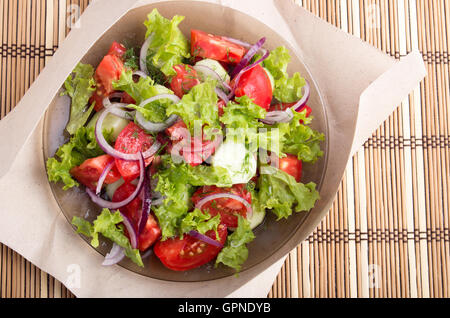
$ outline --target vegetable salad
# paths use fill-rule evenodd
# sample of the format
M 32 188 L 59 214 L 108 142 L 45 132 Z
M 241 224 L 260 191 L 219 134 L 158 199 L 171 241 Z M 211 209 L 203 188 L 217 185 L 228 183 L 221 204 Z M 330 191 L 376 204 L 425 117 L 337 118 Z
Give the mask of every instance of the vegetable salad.
M 291 57 L 287 49 L 282 46 L 270 51 L 264 47 L 265 38 L 255 40 L 254 44 L 193 29 L 188 39 L 178 28 L 184 17 L 178 15 L 169 20 L 154 9 L 143 24 L 148 28 L 141 47 L 131 47 L 115 41 L 98 65 L 78 64 L 64 84 L 64 94 L 71 98 L 70 118 L 66 127 L 70 140 L 59 148 L 54 157 L 47 160 L 48 179 L 53 182 L 59 182 L 65 191 L 76 186 L 85 189 L 89 198 L 102 209 L 93 223 L 75 216 L 72 222 L 78 232 L 90 238 L 94 247 L 99 246 L 99 234 L 113 242 L 112 250 L 105 256 L 104 265 L 113 265 L 128 257 L 139 266 L 144 266 L 145 255 L 152 250 L 165 267 L 176 271 L 185 271 L 212 262 L 226 265 L 239 272 L 248 257 L 248 244 L 255 239 L 254 229 L 263 223 L 266 213 L 274 213 L 278 219 L 287 219 L 292 213 L 312 210 L 319 196 L 315 183 L 302 183 L 302 166 L 313 164 L 323 155 L 320 145 L 325 136 L 310 127 L 313 110 L 307 104 L 310 93 L 309 83 L 298 73 L 288 74 L 287 69 Z

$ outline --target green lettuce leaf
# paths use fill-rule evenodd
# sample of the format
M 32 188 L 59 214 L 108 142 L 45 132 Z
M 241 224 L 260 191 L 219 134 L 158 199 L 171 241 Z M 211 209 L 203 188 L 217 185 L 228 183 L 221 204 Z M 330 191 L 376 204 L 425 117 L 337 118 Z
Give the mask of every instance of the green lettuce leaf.
M 162 240 L 178 235 L 178 230 L 180 223 L 191 207 L 191 201 L 190 199 L 195 189 L 188 182 L 188 172 L 185 164 L 177 165 L 172 161 L 169 155 L 162 156 L 162 163 L 157 173 L 152 177 L 158 180 L 155 190 L 165 196 L 163 204 L 152 208 L 157 218 L 162 234 Z
M 176 15 L 170 20 L 167 19 L 160 15 L 157 9 L 153 9 L 144 23 L 147 28 L 146 37 L 152 36 L 149 47 L 147 64 L 159 69 L 167 76 L 175 75 L 177 73 L 173 69 L 173 65 L 181 64 L 183 60 L 190 57 L 190 47 L 188 41 L 178 27 L 178 26 L 185 17 Z
M 119 80 L 113 83 L 113 88 L 116 90 L 125 91 L 135 100 L 137 105 L 129 105 L 129 107 L 133 108 L 142 113 L 146 120 L 157 123 L 165 121 L 168 117 L 166 114 L 166 108 L 173 103 L 170 99 L 160 99 L 147 104 L 142 107 L 136 106 L 145 100 L 160 94 L 174 94 L 170 89 L 158 84 L 155 85 L 150 76 L 143 78 L 141 76 L 138 82 L 134 82 L 133 77 L 133 71 L 123 71 Z
M 230 101 L 224 109 L 224 114 L 220 117 L 220 121 L 227 127 L 227 138 L 234 138 L 234 140 L 249 144 L 256 141 L 256 138 L 258 133 L 258 129 L 264 126 L 259 120 L 264 118 L 266 115 L 266 110 L 252 102 L 252 101 L 248 96 L 244 95 L 244 96 L 236 98 L 236 102 Z
M 219 187 L 231 187 L 233 184 L 231 177 L 227 169 L 219 166 L 215 166 L 199 165 L 194 167 L 190 165 L 185 165 L 188 171 L 188 181 L 190 185 L 196 186 L 215 185 Z
M 92 112 L 94 105 L 87 107 L 89 100 L 96 88 L 96 84 L 93 77 L 94 69 L 91 65 L 79 63 L 66 80 L 64 84 L 66 91 L 61 95 L 67 95 L 71 97 L 71 105 L 69 121 L 65 129 L 72 135 L 81 127 L 86 123 Z
M 77 232 L 91 238 L 91 244 L 94 248 L 99 246 L 99 241 L 98 234 L 102 234 L 106 238 L 110 239 L 111 241 L 124 248 L 124 254 L 140 267 L 143 267 L 143 263 L 138 249 L 133 249 L 128 238 L 124 233 L 123 225 L 119 224 L 124 221 L 119 211 L 113 213 L 108 209 L 103 209 L 100 215 L 98 215 L 97 219 L 93 221 L 93 224 L 76 216 L 73 217 L 72 224 L 77 227 Z
M 216 233 L 216 237 L 219 238 L 218 230 L 217 230 L 220 223 L 220 213 L 211 218 L 211 215 L 206 211 L 202 211 L 198 209 L 195 209 L 191 212 L 190 212 L 182 219 L 180 227 L 180 231 L 182 234 L 189 233 L 192 229 L 202 234 L 204 234 L 213 229 Z
M 312 117 L 306 117 L 306 109 L 301 112 L 293 112 L 294 116 L 294 119 L 288 123 L 279 123 L 271 127 L 277 129 L 278 129 L 279 139 L 281 152 L 285 154 L 292 154 L 297 156 L 299 160 L 309 163 L 313 163 L 323 156 L 323 152 L 320 147 L 320 143 L 324 140 L 324 135 L 313 129 L 308 126 L 312 119 Z M 303 123 L 299 122 L 303 120 Z
M 249 221 L 248 221 L 240 215 L 238 215 L 238 226 L 232 234 L 228 236 L 224 248 L 220 252 L 217 257 L 216 262 L 216 266 L 220 263 L 233 268 L 238 272 L 239 272 L 243 263 L 247 260 L 248 256 L 248 250 L 246 244 L 250 243 L 255 237 L 251 229 Z
M 275 86 L 273 94 L 276 99 L 284 103 L 290 103 L 298 101 L 303 97 L 302 88 L 306 83 L 305 79 L 297 72 L 290 78 L 286 70 L 291 59 L 289 52 L 284 46 L 280 46 L 271 52 L 268 58 L 263 62 L 265 68 L 273 75 L 275 82 Z
M 194 186 L 213 185 L 221 187 L 230 187 L 232 184 L 231 179 L 226 170 L 220 167 L 216 167 L 200 165 L 193 167 L 185 163 L 175 164 L 170 155 L 162 155 L 162 163 L 158 171 L 153 177 L 158 180 L 155 190 L 160 193 L 166 198 L 161 206 L 153 206 L 153 211 L 158 219 L 162 234 L 162 240 L 179 235 L 182 220 L 185 217 L 192 206 L 191 197 L 195 189 Z
M 170 105 L 168 106 L 167 111 L 168 116 L 175 114 L 182 118 L 187 127 L 190 131 L 193 136 L 194 134 L 194 126 L 199 127 L 203 127 L 203 131 L 206 136 L 211 136 L 213 129 L 221 129 L 217 105 L 218 99 L 217 95 L 215 91 L 216 83 L 215 81 L 208 80 L 205 82 L 197 85 L 192 88 L 189 93 L 184 95 L 179 103 Z
M 319 198 L 319 194 L 316 188 L 316 184 L 312 182 L 307 184 L 299 183 L 292 176 L 277 168 L 265 165 L 261 167 L 261 175 L 258 181 L 258 186 L 259 190 L 258 195 L 258 201 L 262 208 L 272 209 L 272 211 L 279 219 L 283 218 L 287 218 L 294 212 L 308 211 L 313 208 L 315 203 Z
M 62 145 L 57 151 L 54 157 L 48 159 L 46 164 L 49 181 L 56 182 L 62 181 L 65 184 L 63 188 L 65 190 L 79 185 L 78 182 L 73 179 L 70 173 L 70 169 L 83 163 L 86 159 L 96 157 L 104 154 L 103 150 L 98 146 L 95 136 L 95 128 L 80 127 L 66 144 Z M 103 131 L 106 140 L 111 140 L 111 131 Z
M 244 96 L 235 98 L 236 102 L 230 101 L 224 109 L 224 114 L 220 117 L 220 121 L 225 124 L 227 128 L 237 129 L 242 128 L 244 129 L 249 128 L 254 128 L 256 129 L 263 126 L 263 124 L 257 120 L 262 119 L 266 116 L 266 110 L 252 102 L 252 100 L 248 96 L 244 95 Z

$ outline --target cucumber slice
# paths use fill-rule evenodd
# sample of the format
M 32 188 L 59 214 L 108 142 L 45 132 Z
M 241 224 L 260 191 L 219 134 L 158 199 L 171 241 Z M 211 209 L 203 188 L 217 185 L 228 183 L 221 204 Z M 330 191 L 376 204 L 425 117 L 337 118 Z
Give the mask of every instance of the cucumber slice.
M 236 142 L 232 139 L 226 139 L 216 151 L 212 158 L 212 166 L 217 166 L 225 168 L 229 173 L 233 184 L 243 184 L 249 182 L 252 177 L 255 176 L 257 168 L 257 161 L 255 155 L 249 151 L 244 143 Z
M 259 209 L 255 209 L 255 206 L 252 206 L 253 210 L 253 213 L 250 219 L 247 220 L 250 222 L 250 226 L 252 230 L 258 226 L 264 221 L 266 213 L 265 209 L 261 210 Z
M 208 67 L 215 71 L 221 78 L 225 82 L 229 83 L 230 79 L 230 77 L 227 72 L 224 68 L 218 61 L 210 59 L 204 59 L 198 62 L 194 65 L 200 65 Z M 204 74 L 200 71 L 197 72 L 199 76 L 201 81 L 204 82 L 206 79 L 206 74 Z
M 111 141 L 115 141 L 120 133 L 129 123 L 129 121 L 125 119 L 119 117 L 112 114 L 108 114 L 104 120 L 103 123 L 103 129 L 108 131 L 112 129 L 112 131 L 113 131 L 111 136 L 113 140 Z M 100 115 L 104 110 L 100 110 L 102 111 L 97 112 L 89 122 L 87 126 L 88 128 L 95 127 L 97 121 Z
M 250 222 L 250 226 L 252 230 L 256 228 L 258 226 L 262 224 L 265 218 L 266 213 L 265 209 L 263 210 L 255 209 L 255 207 L 256 206 L 252 205 L 253 211 L 251 218 L 246 219 Z M 235 231 L 235 228 L 230 228 L 229 226 L 228 230 L 233 231 Z
M 120 178 L 119 180 L 111 184 L 106 185 L 106 188 L 105 186 L 106 193 L 111 200 L 115 192 L 120 186 L 124 184 L 124 182 L 125 182 L 123 178 Z

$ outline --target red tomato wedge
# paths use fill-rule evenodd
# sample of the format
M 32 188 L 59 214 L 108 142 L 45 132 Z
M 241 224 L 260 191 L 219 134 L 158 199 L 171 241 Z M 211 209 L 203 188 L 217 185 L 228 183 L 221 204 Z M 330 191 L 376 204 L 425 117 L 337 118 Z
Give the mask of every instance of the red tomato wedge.
M 208 202 L 203 205 L 201 209 L 204 211 L 208 211 L 211 216 L 216 216 L 219 212 L 221 216 L 221 223 L 226 225 L 227 227 L 234 228 L 238 226 L 238 214 L 245 218 L 247 215 L 247 208 L 240 202 L 230 198 L 220 198 Z M 240 196 L 251 204 L 251 193 L 245 189 L 245 184 L 236 184 L 229 188 L 219 188 L 215 186 L 204 186 L 198 189 L 194 194 L 191 199 L 195 207 L 196 204 L 202 199 L 209 195 L 223 193 L 231 193 Z
M 130 122 L 119 134 L 115 144 L 115 149 L 123 153 L 132 154 L 140 152 L 144 152 L 152 146 L 154 141 L 153 137 L 147 133 L 133 122 Z M 125 181 L 131 181 L 137 178 L 140 172 L 138 162 L 134 161 L 129 161 L 120 159 L 116 159 L 116 165 L 118 170 Z M 146 166 L 150 165 L 153 159 L 153 155 L 145 160 L 145 164 Z
M 240 97 L 246 94 L 254 103 L 267 110 L 269 110 L 273 95 L 271 83 L 269 78 L 266 72 L 261 65 L 258 64 L 249 70 L 242 74 L 237 85 L 235 89 L 235 96 Z M 232 88 L 235 84 L 235 80 L 234 79 L 231 83 Z
M 112 86 L 112 82 L 118 80 L 120 77 L 124 67 L 123 63 L 121 59 L 115 55 L 106 55 L 102 60 L 98 66 L 95 72 L 95 78 L 98 84 L 102 86 L 106 94 L 111 94 L 114 90 Z
M 140 251 L 144 251 L 148 249 L 161 235 L 161 231 L 154 217 L 150 214 L 148 217 L 145 227 L 138 237 L 138 248 Z M 133 225 L 137 230 L 142 210 L 142 201 L 138 195 L 134 200 L 124 207 L 119 210 L 126 215 L 131 219 Z M 136 186 L 130 183 L 125 183 L 117 189 L 114 193 L 112 200 L 114 202 L 118 202 L 126 199 L 136 190 Z
M 108 55 L 114 55 L 122 59 L 126 51 L 126 48 L 121 44 L 115 41 L 114 41 L 111 46 L 107 54 Z
M 134 225 L 138 224 L 140 216 L 140 211 L 142 204 L 142 199 L 138 196 L 127 205 L 119 209 L 122 213 L 128 216 Z M 124 200 L 130 196 L 136 189 L 136 185 L 126 182 L 116 189 L 111 200 L 113 202 L 119 202 Z
M 97 89 L 91 98 L 91 102 L 95 101 L 96 103 L 94 107 L 97 112 L 103 108 L 103 99 L 115 91 L 112 86 L 112 82 L 119 79 L 124 68 L 124 64 L 119 56 L 111 54 L 107 54 L 102 60 L 95 71 L 94 78 L 97 84 Z
M 88 159 L 83 162 L 80 166 L 73 167 L 70 172 L 78 181 L 92 190 L 96 190 L 96 185 L 102 173 L 108 164 L 115 160 L 111 155 L 102 155 L 97 157 Z M 114 165 L 107 175 L 107 176 L 104 182 L 106 184 L 110 184 L 115 182 L 120 179 L 120 174 L 117 169 L 115 165 Z
M 287 173 L 295 178 L 297 182 L 300 182 L 302 174 L 302 161 L 298 159 L 296 155 L 287 154 L 287 156 L 279 159 L 279 169 Z
M 222 248 L 214 246 L 194 238 L 187 234 L 185 234 L 183 239 L 177 238 L 171 238 L 164 241 L 159 241 L 155 244 L 154 249 L 155 254 L 167 268 L 177 271 L 183 271 L 195 268 L 205 264 L 209 262 L 215 258 Z M 220 243 L 224 244 L 227 236 L 227 227 L 221 223 L 218 228 L 219 238 Z M 215 231 L 211 230 L 205 234 L 212 239 L 216 239 Z
M 180 98 L 185 94 L 189 92 L 191 88 L 199 84 L 200 82 L 197 72 L 189 65 L 182 64 L 173 66 L 173 68 L 177 74 L 171 79 L 170 86 L 173 92 Z
M 246 52 L 245 48 L 241 46 L 224 39 L 222 37 L 213 35 L 199 30 L 191 30 L 191 55 L 194 57 L 210 58 L 218 61 L 222 61 L 228 63 L 235 64 L 239 63 Z

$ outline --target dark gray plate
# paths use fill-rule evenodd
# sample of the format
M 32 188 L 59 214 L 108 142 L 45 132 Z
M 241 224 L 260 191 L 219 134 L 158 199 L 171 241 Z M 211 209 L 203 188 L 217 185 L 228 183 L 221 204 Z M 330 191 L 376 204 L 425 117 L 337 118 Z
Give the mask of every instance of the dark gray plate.
M 82 62 L 97 65 L 114 40 L 132 45 L 140 46 L 144 41 L 145 28 L 143 24 L 148 13 L 156 7 L 162 15 L 169 18 L 176 14 L 186 16 L 180 26 L 183 32 L 189 37 L 190 29 L 200 29 L 214 34 L 223 35 L 240 39 L 252 43 L 264 36 L 268 39 L 264 47 L 272 49 L 284 44 L 290 51 L 292 59 L 289 69 L 290 73 L 298 71 L 310 82 L 312 91 L 310 100 L 308 104 L 313 110 L 314 119 L 313 127 L 328 136 L 328 130 L 326 110 L 318 88 L 307 68 L 300 60 L 291 46 L 276 32 L 254 18 L 235 10 L 218 5 L 196 2 L 187 2 L 171 1 L 145 6 L 131 11 L 107 31 L 85 55 Z M 268 213 L 264 224 L 255 229 L 256 238 L 249 246 L 249 257 L 242 269 L 242 272 L 260 263 L 269 257 L 289 240 L 299 228 L 303 220 L 309 213 L 295 213 L 287 220 L 276 221 L 272 214 Z M 234 271 L 224 266 L 215 267 L 210 263 L 199 268 L 184 272 L 176 272 L 165 268 L 154 254 L 150 254 L 144 261 L 146 267 L 140 268 L 126 258 L 119 265 L 136 273 L 161 280 L 190 282 L 211 280 L 233 275 Z M 59 146 L 67 141 L 68 137 L 64 132 L 64 128 L 67 122 L 69 114 L 70 101 L 68 97 L 62 97 L 58 95 L 54 99 L 45 116 L 43 139 L 44 145 L 44 159 L 52 157 Z M 73 216 L 85 217 L 92 222 L 101 209 L 92 203 L 85 192 L 77 188 L 63 191 L 61 184 L 50 183 L 55 198 L 69 223 Z M 315 181 L 320 191 L 327 164 L 328 140 L 322 143 L 325 156 L 313 165 L 304 164 L 303 182 Z M 104 256 L 112 246 L 108 241 L 102 241 L 97 251 Z M 80 235 L 89 245 L 89 240 Z

